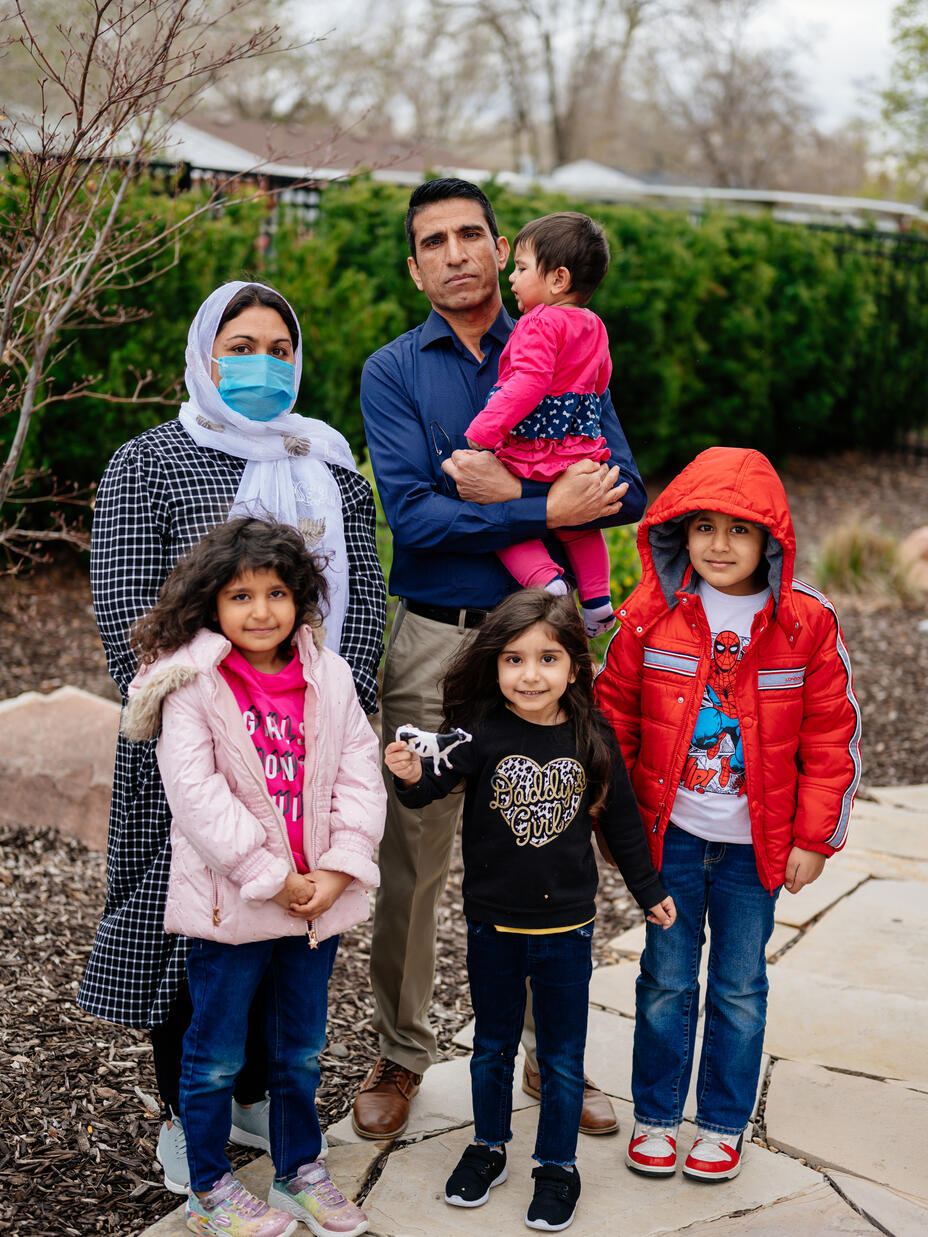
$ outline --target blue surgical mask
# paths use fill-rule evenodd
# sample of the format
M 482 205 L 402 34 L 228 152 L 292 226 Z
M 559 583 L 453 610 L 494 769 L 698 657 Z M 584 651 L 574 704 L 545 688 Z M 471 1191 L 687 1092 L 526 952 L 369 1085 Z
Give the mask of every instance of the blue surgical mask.
M 252 421 L 267 422 L 284 412 L 292 405 L 295 395 L 295 365 L 267 354 L 248 354 L 212 358 L 218 365 L 220 377 L 218 391 L 221 398 L 232 409 Z

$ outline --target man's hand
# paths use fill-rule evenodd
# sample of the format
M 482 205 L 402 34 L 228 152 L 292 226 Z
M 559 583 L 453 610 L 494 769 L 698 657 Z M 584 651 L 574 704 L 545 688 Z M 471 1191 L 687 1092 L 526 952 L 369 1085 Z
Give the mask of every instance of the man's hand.
M 617 484 L 620 470 L 618 466 L 609 467 L 590 460 L 580 460 L 570 465 L 554 482 L 548 494 L 546 512 L 546 523 L 549 528 L 572 527 L 591 523 L 616 516 L 621 507 L 621 501 L 628 489 L 628 483 Z
M 461 499 L 483 505 L 520 498 L 522 494 L 521 481 L 507 470 L 500 462 L 492 451 L 456 449 L 450 458 L 442 462 L 442 469 L 454 481 Z
M 791 850 L 787 861 L 784 884 L 787 890 L 792 894 L 796 894 L 805 886 L 815 881 L 822 873 L 826 860 L 826 856 L 818 852 L 804 850 L 794 845 Z

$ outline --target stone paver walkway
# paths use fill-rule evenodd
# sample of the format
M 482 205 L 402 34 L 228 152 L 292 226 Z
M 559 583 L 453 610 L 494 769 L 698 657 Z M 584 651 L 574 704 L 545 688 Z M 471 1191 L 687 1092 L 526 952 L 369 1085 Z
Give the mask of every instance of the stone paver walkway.
M 881 788 L 855 807 L 847 849 L 829 862 L 821 880 L 797 896 L 780 895 L 775 934 L 769 949 L 771 989 L 765 1065 L 753 1142 L 746 1145 L 743 1173 L 733 1182 L 706 1187 L 681 1177 L 659 1181 L 640 1178 L 623 1167 L 624 1144 L 632 1125 L 630 1078 L 636 963 L 643 941 L 643 927 L 630 930 L 609 943 L 614 962 L 596 969 L 592 982 L 587 1071 L 615 1099 L 622 1130 L 617 1136 L 580 1139 L 578 1165 L 584 1187 L 571 1235 L 619 1235 L 685 1234 L 689 1237 L 815 1237 L 882 1233 L 897 1237 L 926 1237 L 928 1222 L 928 786 Z M 472 1136 L 467 1057 L 433 1066 L 413 1104 L 409 1130 L 395 1145 L 366 1143 L 354 1136 L 347 1118 L 329 1129 L 331 1174 L 352 1197 L 362 1197 L 376 1237 L 516 1237 L 527 1232 L 522 1219 L 528 1202 L 537 1106 L 516 1085 L 508 1180 L 479 1211 L 450 1208 L 443 1201 L 443 1181 Z M 182 1208 L 146 1231 L 145 1237 L 179 1237 L 186 1232 Z M 266 1190 L 272 1169 L 265 1156 L 246 1169 L 253 1189 Z M 691 1093 L 679 1142 L 684 1153 L 693 1137 Z M 473 1028 L 463 1028 L 455 1040 L 468 1048 Z

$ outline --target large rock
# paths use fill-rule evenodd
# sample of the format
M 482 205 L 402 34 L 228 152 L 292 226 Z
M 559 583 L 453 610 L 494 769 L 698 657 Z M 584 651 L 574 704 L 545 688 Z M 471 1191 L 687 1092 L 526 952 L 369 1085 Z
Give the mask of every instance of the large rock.
M 859 1176 L 924 1201 L 928 1198 L 928 1097 L 924 1093 L 887 1085 L 876 1080 L 782 1059 L 775 1062 L 767 1094 L 765 1111 L 767 1143 L 811 1164 Z
M 0 823 L 52 826 L 79 839 L 91 849 L 105 849 L 115 749 L 120 710 L 118 705 L 73 687 L 63 687 L 46 696 L 31 692 L 0 702 L 0 784 L 4 788 L 0 803 Z
M 928 1040 L 924 1034 L 928 1015 L 928 1002 L 912 995 L 858 988 L 852 983 L 834 981 L 819 974 L 785 969 L 784 963 L 792 951 L 771 972 L 765 1048 L 773 1057 L 816 1063 L 824 1066 L 885 1078 L 919 1081 L 928 1079 Z
M 822 1184 L 821 1176 L 786 1156 L 773 1154 L 754 1144 L 746 1148 L 742 1175 L 718 1189 L 677 1176 L 664 1182 L 645 1179 L 624 1169 L 622 1140 L 606 1138 L 580 1138 L 577 1161 L 583 1188 L 570 1237 L 599 1237 L 626 1234 L 636 1237 L 677 1232 L 691 1225 L 762 1208 L 813 1190 Z M 532 1195 L 531 1170 L 536 1118 L 534 1112 L 516 1112 L 512 1117 L 513 1140 L 508 1147 L 509 1181 L 492 1191 L 488 1203 L 477 1212 L 447 1206 L 443 1198 L 444 1181 L 473 1136 L 473 1127 L 453 1131 L 393 1152 L 364 1206 L 371 1220 L 371 1232 L 381 1237 L 518 1237 L 525 1234 L 524 1214 Z M 695 1135 L 692 1125 L 681 1129 L 680 1149 L 687 1153 Z M 625 1129 L 632 1129 L 631 1106 L 620 1103 L 616 1105 Z M 785 1232 L 801 1232 L 789 1220 Z M 866 1232 L 861 1226 L 847 1232 Z

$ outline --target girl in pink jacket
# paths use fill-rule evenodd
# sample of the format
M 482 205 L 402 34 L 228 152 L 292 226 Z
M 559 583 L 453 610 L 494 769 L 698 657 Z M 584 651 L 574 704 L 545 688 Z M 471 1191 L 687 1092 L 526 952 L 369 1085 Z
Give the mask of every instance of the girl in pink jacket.
M 158 737 L 158 761 L 172 815 L 172 852 L 165 930 L 194 938 L 186 967 L 194 1012 L 184 1042 L 179 1106 L 191 1176 L 186 1225 L 195 1233 L 261 1237 L 286 1237 L 301 1219 L 315 1233 L 354 1237 L 368 1229 L 367 1217 L 336 1189 L 320 1156 L 321 1134 L 314 1104 L 326 1026 L 327 992 L 339 932 L 368 917 L 367 891 L 380 883 L 373 853 L 383 829 L 385 799 L 376 739 L 360 707 L 348 664 L 323 646 L 322 613 L 328 597 L 322 569 L 292 527 L 244 517 L 215 528 L 174 568 L 154 609 L 134 627 L 133 644 L 141 659 L 121 729 L 132 740 Z M 244 1061 L 248 1011 L 260 985 L 269 1052 L 270 1140 L 276 1175 L 266 1204 L 233 1178 L 224 1148 L 230 1132 L 232 1085 Z
M 609 269 L 609 244 L 601 227 L 583 213 L 561 212 L 530 221 L 514 240 L 514 269 L 509 279 L 522 316 L 518 321 L 500 358 L 498 382 L 483 409 L 465 431 L 472 446 L 491 449 L 512 474 L 523 479 L 551 482 L 577 460 L 607 461 L 610 453 L 601 429 L 600 398 L 608 386 L 611 364 L 606 327 L 585 305 Z M 554 534 L 563 544 L 577 581 L 585 629 L 590 638 L 610 629 L 616 621 L 610 596 L 609 554 L 602 533 L 596 529 L 554 529 Z M 562 570 L 540 539 L 511 546 L 496 552 L 507 569 L 523 587 L 539 587 L 556 594 L 568 592 Z

